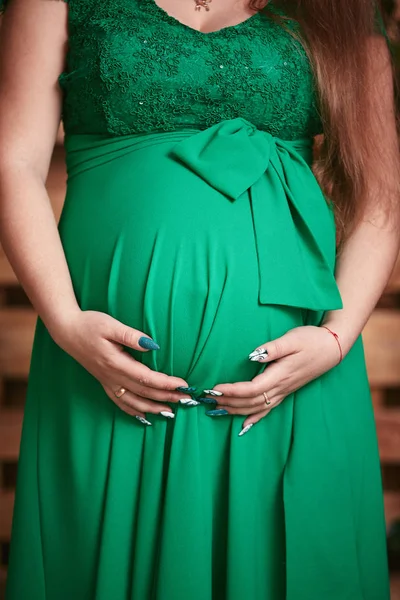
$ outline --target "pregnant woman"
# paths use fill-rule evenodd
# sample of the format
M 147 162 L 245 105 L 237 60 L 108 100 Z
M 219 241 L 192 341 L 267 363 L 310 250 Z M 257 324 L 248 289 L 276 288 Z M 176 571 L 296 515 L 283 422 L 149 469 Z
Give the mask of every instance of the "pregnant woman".
M 1 235 L 7 255 L 38 314 L 23 427 L 6 600 L 387 600 L 389 596 L 380 469 L 373 415 L 360 333 L 387 283 L 398 252 L 398 152 L 391 58 L 372 0 L 274 0 L 259 8 L 237 0 L 115 0 L 9 0 L 2 25 L 0 119 Z M 68 176 L 67 193 L 59 225 L 55 223 L 44 185 L 61 114 L 64 120 Z M 316 134 L 325 134 L 317 154 L 312 150 Z

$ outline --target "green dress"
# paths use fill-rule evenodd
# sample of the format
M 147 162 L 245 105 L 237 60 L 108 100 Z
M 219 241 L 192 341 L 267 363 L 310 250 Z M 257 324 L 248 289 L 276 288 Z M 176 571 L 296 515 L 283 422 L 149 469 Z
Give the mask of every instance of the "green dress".
M 156 339 L 161 349 L 153 352 L 126 351 L 155 370 L 182 377 L 195 387 L 194 398 L 218 383 L 250 380 L 266 367 L 247 359 L 256 346 L 303 324 L 320 324 L 325 311 L 343 307 L 335 279 L 335 229 L 332 208 L 323 196 L 311 169 L 313 136 L 322 132 L 315 84 L 305 50 L 290 32 L 299 26 L 293 22 L 286 30 L 268 14 L 256 13 L 241 24 L 204 34 L 178 21 L 151 0 L 69 0 L 69 61 L 59 80 L 63 90 L 68 176 L 67 193 L 59 228 L 78 303 L 83 310 L 102 311 Z M 176 419 L 150 415 L 151 428 L 124 413 L 108 398 L 99 382 L 53 341 L 39 317 L 36 328 L 23 428 L 11 546 L 7 600 L 336 600 L 385 600 L 389 598 L 380 466 L 371 400 L 360 337 L 341 364 L 292 394 L 245 435 L 238 437 L 245 416 L 209 417 L 206 405 L 171 405 Z

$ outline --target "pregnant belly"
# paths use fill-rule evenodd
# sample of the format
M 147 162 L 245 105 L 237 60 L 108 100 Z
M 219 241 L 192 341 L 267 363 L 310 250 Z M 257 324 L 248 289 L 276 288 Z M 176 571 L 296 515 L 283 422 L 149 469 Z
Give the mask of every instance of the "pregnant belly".
M 112 140 L 90 148 L 69 170 L 68 188 L 59 228 L 77 299 L 82 309 L 100 310 L 153 337 L 161 347 L 159 351 L 145 354 L 130 350 L 131 354 L 157 370 L 184 377 L 193 384 L 213 385 L 218 382 L 251 379 L 263 368 L 247 359 L 247 355 L 258 345 L 304 322 L 305 312 L 300 307 L 260 303 L 260 266 L 252 198 L 249 189 L 234 200 L 211 185 L 191 169 L 170 155 L 177 137 L 165 134 L 161 136 L 137 136 L 125 146 L 118 139 L 116 152 Z M 283 248 L 271 248 L 271 254 L 288 251 Z M 218 172 L 221 178 L 234 176 L 231 172 Z

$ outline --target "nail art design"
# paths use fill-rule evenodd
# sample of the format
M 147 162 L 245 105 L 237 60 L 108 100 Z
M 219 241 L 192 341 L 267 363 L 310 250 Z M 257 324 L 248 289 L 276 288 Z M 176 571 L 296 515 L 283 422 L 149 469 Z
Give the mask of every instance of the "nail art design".
M 213 399 L 215 398 L 199 397 L 198 400 L 206 404 L 213 404 L 213 405 L 217 404 L 217 400 Z
M 197 388 L 195 387 L 188 387 L 180 386 L 176 388 L 176 391 L 185 392 L 183 393 L 188 393 L 196 391 Z
M 161 348 L 160 347 L 153 339 L 148 337 L 143 336 L 139 338 L 138 343 L 142 348 L 150 350 L 158 350 Z
M 206 415 L 211 416 L 221 416 L 229 414 L 227 410 L 223 409 L 214 409 L 216 410 L 212 410 L 206 411 Z
M 214 396 L 222 396 L 223 394 L 222 392 L 215 390 L 203 390 L 204 393 L 207 394 Z
M 188 398 L 183 398 L 185 399 L 180 399 L 179 402 L 180 403 L 187 406 L 196 406 L 200 404 L 200 402 L 194 399 Z
M 153 424 L 152 423 L 146 419 L 140 416 L 135 416 L 136 419 L 140 421 L 143 425 L 149 426 Z
M 256 362 L 260 362 L 268 358 L 268 356 L 265 352 L 264 354 L 259 354 L 250 358 L 251 361 Z
M 268 355 L 268 351 L 263 348 L 258 348 L 251 353 L 250 353 L 248 358 L 251 360 L 259 360 L 259 358 L 257 357 L 263 356 L 261 357 L 266 358 Z
M 160 414 L 165 417 L 169 419 L 173 419 L 175 416 L 176 415 L 172 412 L 168 411 L 161 411 Z
M 238 435 L 241 436 L 248 432 L 254 424 L 255 423 L 250 423 L 252 424 L 248 424 L 246 427 L 242 428 L 242 429 Z

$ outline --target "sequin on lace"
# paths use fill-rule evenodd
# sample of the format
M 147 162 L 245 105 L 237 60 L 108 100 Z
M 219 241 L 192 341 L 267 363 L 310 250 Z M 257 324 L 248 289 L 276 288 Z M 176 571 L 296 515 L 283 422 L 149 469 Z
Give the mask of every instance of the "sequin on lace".
M 155 131 L 171 131 L 183 128 L 204 129 L 222 120 L 243 117 L 254 123 L 258 127 L 284 139 L 294 139 L 322 132 L 317 106 L 316 88 L 309 61 L 302 45 L 277 23 L 263 13 L 256 13 L 241 24 L 202 34 L 173 18 L 152 0 L 69 0 L 69 47 L 66 71 L 58 78 L 64 93 L 63 114 L 66 133 L 105 133 L 117 135 Z

